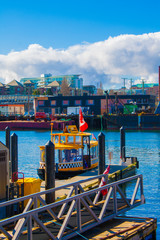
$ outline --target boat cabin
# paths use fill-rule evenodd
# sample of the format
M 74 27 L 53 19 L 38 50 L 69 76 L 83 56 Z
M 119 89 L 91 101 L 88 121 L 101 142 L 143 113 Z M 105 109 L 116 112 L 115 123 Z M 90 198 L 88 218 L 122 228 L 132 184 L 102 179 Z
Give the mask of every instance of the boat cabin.
M 62 133 L 53 133 L 51 127 L 51 140 L 54 144 L 55 148 L 55 160 L 57 168 L 57 171 L 79 171 L 96 167 L 98 164 L 98 141 L 92 138 L 91 139 L 92 135 L 91 133 L 81 132 L 78 131 L 76 126 L 74 125 L 67 125 Z M 40 146 L 41 154 L 40 168 L 41 166 L 42 168 L 45 164 L 45 146 Z

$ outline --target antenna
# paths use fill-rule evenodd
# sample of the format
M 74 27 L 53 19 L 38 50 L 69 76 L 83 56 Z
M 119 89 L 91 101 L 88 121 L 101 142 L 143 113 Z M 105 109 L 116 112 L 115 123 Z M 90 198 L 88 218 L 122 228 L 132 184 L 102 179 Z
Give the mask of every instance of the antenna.
M 132 94 L 132 78 L 130 79 L 131 83 L 131 96 Z
M 141 79 L 142 81 L 142 89 L 144 95 L 144 80 L 146 79 Z
M 124 96 L 125 94 L 125 80 L 127 80 L 127 78 L 120 78 L 124 80 Z

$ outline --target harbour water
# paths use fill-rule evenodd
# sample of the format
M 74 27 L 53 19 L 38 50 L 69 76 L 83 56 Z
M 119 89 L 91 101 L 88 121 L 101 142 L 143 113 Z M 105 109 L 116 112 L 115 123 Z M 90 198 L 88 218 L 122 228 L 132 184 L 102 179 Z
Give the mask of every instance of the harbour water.
M 130 211 L 125 215 L 129 216 L 148 217 L 153 217 L 157 218 L 157 223 L 158 227 L 157 232 L 157 239 L 160 239 L 160 132 L 128 131 L 126 133 L 126 155 L 130 157 L 134 156 L 138 158 L 139 162 L 139 168 L 137 171 L 138 174 L 143 174 L 144 188 L 144 193 L 146 201 L 144 205 L 138 207 Z M 37 169 L 39 165 L 40 152 L 38 146 L 45 145 L 50 139 L 50 131 L 14 131 L 18 137 L 18 158 L 19 164 L 18 166 L 19 172 L 23 172 L 25 177 L 37 177 Z M 120 150 L 120 135 L 119 131 L 102 131 L 105 135 L 106 159 L 106 164 L 109 164 L 108 155 L 109 152 L 113 152 L 112 164 L 119 164 Z M 5 142 L 5 131 L 0 131 L 0 141 Z M 93 131 L 94 135 L 98 138 L 99 131 Z

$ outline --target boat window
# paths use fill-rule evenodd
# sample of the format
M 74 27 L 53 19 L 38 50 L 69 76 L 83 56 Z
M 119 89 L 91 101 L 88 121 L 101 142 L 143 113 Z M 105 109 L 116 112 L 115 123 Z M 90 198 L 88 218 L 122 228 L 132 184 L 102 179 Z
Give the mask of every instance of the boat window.
M 59 138 L 60 137 L 56 136 L 54 138 L 54 143 L 58 143 Z
M 98 157 L 97 156 L 97 146 L 93 147 L 91 149 L 91 154 L 92 158 Z
M 65 140 L 65 136 L 61 136 L 61 143 L 65 143 L 66 141 Z
M 62 156 L 62 162 L 73 162 L 80 161 L 82 160 L 82 156 L 81 151 L 74 149 L 70 149 L 72 150 L 63 150 L 62 153 L 61 158 Z
M 73 136 L 68 136 L 68 141 L 69 143 L 73 143 L 74 141 L 74 140 Z
M 80 136 L 76 136 L 76 143 L 81 143 L 81 137 Z
M 89 136 L 85 137 L 83 137 L 83 143 L 84 145 L 89 144 Z

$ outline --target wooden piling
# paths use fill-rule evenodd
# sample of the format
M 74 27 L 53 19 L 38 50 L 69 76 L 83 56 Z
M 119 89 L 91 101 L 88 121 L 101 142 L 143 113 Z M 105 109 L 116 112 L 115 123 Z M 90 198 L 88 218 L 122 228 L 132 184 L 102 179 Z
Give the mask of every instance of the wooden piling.
M 11 162 L 12 176 L 13 178 L 13 174 L 17 172 L 18 172 L 18 137 L 14 132 L 11 136 L 10 156 Z M 16 182 L 16 178 L 15 176 L 15 180 Z
M 45 188 L 46 190 L 51 188 L 55 188 L 55 153 L 54 144 L 50 141 L 49 140 L 45 146 Z M 51 193 L 46 194 L 46 201 L 48 204 L 54 202 L 55 200 L 55 193 L 53 192 Z
M 10 128 L 8 126 L 5 128 L 6 138 L 6 146 L 9 150 L 10 152 Z
M 120 128 L 120 157 L 123 161 L 125 157 L 125 130 L 123 126 Z
M 101 132 L 98 136 L 98 145 L 99 159 L 98 172 L 99 176 L 101 173 L 102 175 L 105 170 L 105 135 Z

